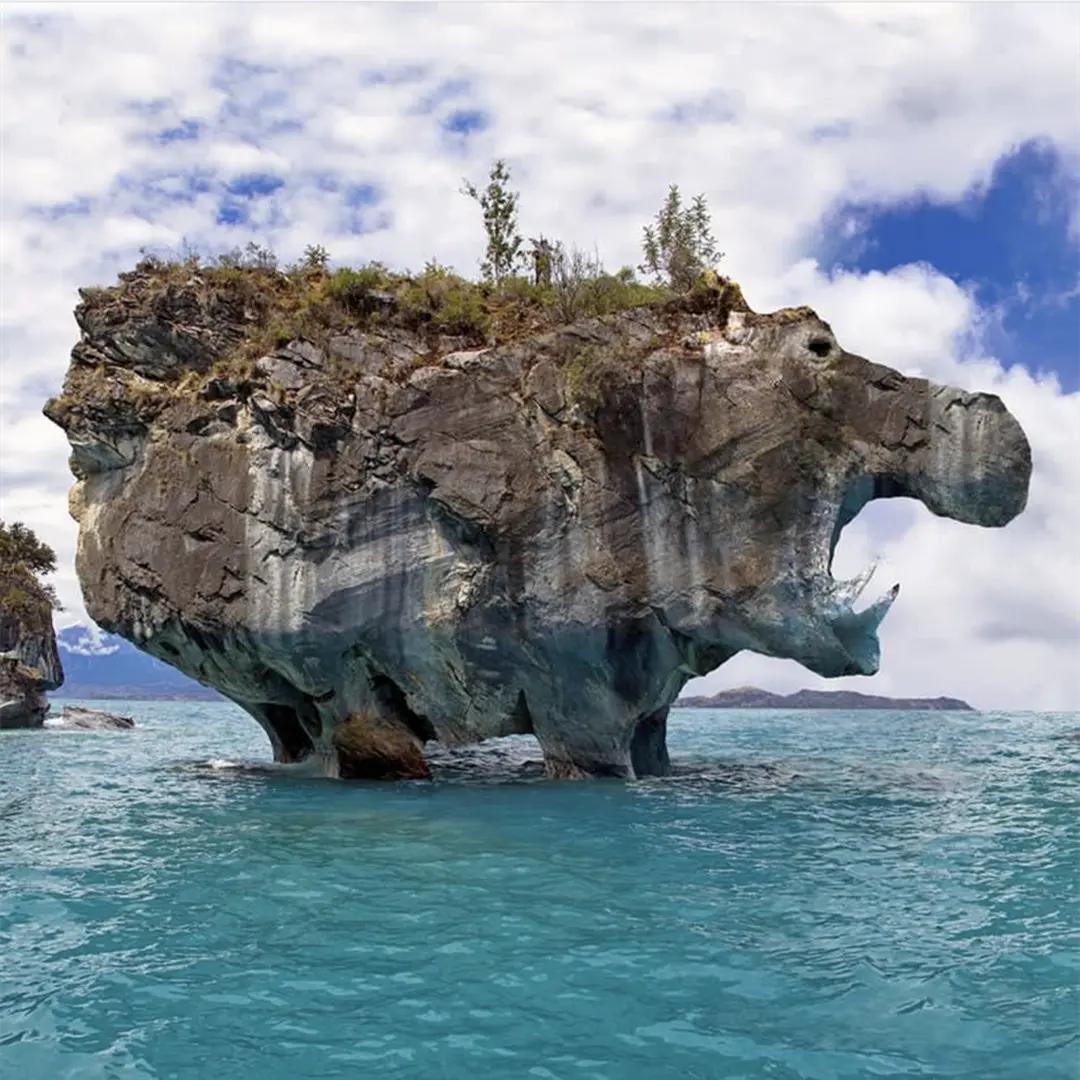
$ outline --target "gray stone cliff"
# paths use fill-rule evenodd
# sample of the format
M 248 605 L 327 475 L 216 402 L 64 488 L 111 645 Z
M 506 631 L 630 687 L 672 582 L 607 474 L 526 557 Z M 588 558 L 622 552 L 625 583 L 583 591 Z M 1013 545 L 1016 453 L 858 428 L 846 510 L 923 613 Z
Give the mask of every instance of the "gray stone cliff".
M 224 361 L 248 333 L 253 314 L 225 291 L 208 288 L 198 274 L 162 290 L 130 273 L 117 288 L 87 293 L 76 314 L 82 330 L 63 392 L 45 410 L 68 434 L 76 480 L 69 504 L 80 526 L 77 566 L 88 609 L 95 621 L 235 700 L 266 729 L 279 761 L 317 757 L 332 777 L 425 776 L 423 742 L 464 743 L 512 733 L 535 733 L 552 776 L 658 774 L 667 770 L 666 712 L 687 679 L 712 670 L 743 649 L 791 658 L 824 677 L 875 672 L 880 661 L 876 631 L 898 588 L 860 607 L 863 579 L 836 581 L 829 570 L 839 532 L 870 499 L 910 495 L 936 514 L 987 527 L 1007 524 L 1025 505 L 1031 458 L 1024 433 L 999 399 L 910 378 L 846 351 L 809 308 L 757 315 L 726 294 L 634 309 L 486 346 L 384 323 L 282 344 L 236 375 Z

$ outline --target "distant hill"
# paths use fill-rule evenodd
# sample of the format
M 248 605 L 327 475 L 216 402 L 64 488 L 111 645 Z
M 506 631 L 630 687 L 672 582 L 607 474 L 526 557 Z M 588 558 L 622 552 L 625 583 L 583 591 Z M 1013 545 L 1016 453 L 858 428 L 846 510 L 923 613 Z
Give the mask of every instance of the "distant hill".
M 779 695 L 754 687 L 740 687 L 720 692 L 710 697 L 696 696 L 681 698 L 675 703 L 677 707 L 700 708 L 724 708 L 821 709 L 854 710 L 858 709 L 952 711 L 976 711 L 963 700 L 945 697 L 927 698 L 892 698 L 843 690 L 829 691 L 801 690 L 788 695 Z
M 218 699 L 221 695 L 164 663 L 142 652 L 122 638 L 82 626 L 72 626 L 58 632 L 57 637 L 65 678 L 57 696 L 68 698 L 143 699 Z

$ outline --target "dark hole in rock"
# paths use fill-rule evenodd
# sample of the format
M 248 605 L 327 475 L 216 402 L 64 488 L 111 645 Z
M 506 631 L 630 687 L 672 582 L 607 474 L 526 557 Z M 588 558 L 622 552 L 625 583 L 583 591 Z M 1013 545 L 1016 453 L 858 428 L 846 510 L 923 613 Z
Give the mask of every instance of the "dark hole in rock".
M 515 705 L 510 715 L 508 726 L 509 731 L 518 734 L 532 734 L 534 730 L 533 722 L 524 690 L 520 690 Z
M 421 743 L 435 739 L 436 735 L 433 725 L 426 717 L 415 713 L 409 708 L 405 695 L 397 683 L 384 674 L 376 673 L 371 676 L 371 686 L 381 710 L 408 729 Z
M 293 762 L 303 760 L 312 751 L 312 741 L 302 724 L 296 712 L 290 707 L 274 703 L 267 703 L 251 706 L 252 710 L 262 721 L 265 728 L 272 733 L 271 738 L 277 741 L 279 752 L 276 756 L 282 761 Z
M 808 349 L 817 356 L 823 358 L 829 354 L 832 348 L 831 340 L 823 337 L 818 337 L 810 340 L 807 345 Z

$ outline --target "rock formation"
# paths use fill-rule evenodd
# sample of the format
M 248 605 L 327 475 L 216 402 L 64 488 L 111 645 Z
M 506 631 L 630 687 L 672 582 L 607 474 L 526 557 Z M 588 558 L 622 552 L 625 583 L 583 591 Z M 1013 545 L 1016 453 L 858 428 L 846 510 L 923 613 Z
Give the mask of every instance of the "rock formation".
M 41 727 L 49 706 L 44 692 L 58 689 L 64 679 L 52 623 L 53 601 L 30 572 L 21 566 L 7 563 L 0 557 L 0 728 Z
M 834 581 L 829 566 L 840 531 L 870 499 L 910 495 L 939 515 L 986 526 L 1004 526 L 1025 504 L 1031 457 L 1023 432 L 998 398 L 907 377 L 843 350 L 824 321 L 806 307 L 756 315 L 730 286 L 484 345 L 408 327 L 386 312 L 315 340 L 282 341 L 247 366 L 234 362 L 261 317 L 238 293 L 193 271 L 188 280 L 163 283 L 133 271 L 116 288 L 86 292 L 76 314 L 81 330 L 62 395 L 45 406 L 72 446 L 72 512 L 80 525 L 77 567 L 89 612 L 98 623 L 235 700 L 263 726 L 282 762 L 317 755 L 329 775 L 349 777 L 425 776 L 423 742 L 466 743 L 511 733 L 534 732 L 553 776 L 658 774 L 667 770 L 666 713 L 686 679 L 712 670 L 743 649 L 792 658 L 824 677 L 874 672 L 879 664 L 876 630 L 898 591 L 895 585 L 866 607 L 856 606 L 866 579 Z
M 51 729 L 100 731 L 121 730 L 129 730 L 135 727 L 133 718 L 99 710 L 67 705 L 58 717 L 49 717 L 45 722 L 45 726 Z

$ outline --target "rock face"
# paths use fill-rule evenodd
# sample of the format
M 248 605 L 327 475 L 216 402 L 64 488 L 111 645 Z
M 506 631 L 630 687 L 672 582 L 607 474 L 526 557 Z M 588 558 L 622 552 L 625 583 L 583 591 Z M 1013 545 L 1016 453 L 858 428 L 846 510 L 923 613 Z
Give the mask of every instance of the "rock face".
M 71 511 L 80 524 L 78 568 L 89 612 L 97 622 L 237 701 L 266 729 L 279 761 L 318 755 L 330 776 L 423 776 L 425 740 L 459 744 L 511 733 L 535 732 L 552 776 L 645 775 L 667 770 L 666 713 L 687 678 L 710 671 L 743 649 L 794 659 L 823 676 L 871 673 L 878 668 L 877 627 L 896 595 L 896 586 L 861 610 L 855 605 L 865 580 L 835 581 L 829 567 L 839 532 L 870 499 L 911 495 L 939 515 L 986 526 L 1004 526 L 1025 504 L 1031 457 L 1023 432 L 998 398 L 912 379 L 843 350 L 824 321 L 805 308 L 755 315 L 725 291 L 594 319 L 482 349 L 386 324 L 283 345 L 240 374 L 227 374 L 226 357 L 247 332 L 243 305 L 193 280 L 155 293 L 134 273 L 115 289 L 94 291 L 76 311 L 82 331 L 62 395 L 45 407 L 73 446 Z
M 963 700 L 946 697 L 924 698 L 894 698 L 851 691 L 817 691 L 805 689 L 786 695 L 775 694 L 758 688 L 746 686 L 727 690 L 708 697 L 683 697 L 675 703 L 680 707 L 696 708 L 775 709 L 800 710 L 804 709 L 938 711 L 975 711 L 972 706 Z
M 0 606 L 0 728 L 40 727 L 49 708 L 44 692 L 59 688 L 64 679 L 52 624 L 52 602 L 29 575 L 20 575 L 15 602 L 11 599 L 13 592 L 9 589 L 2 590 L 9 599 Z M 8 568 L 0 567 L 0 582 L 9 585 Z

